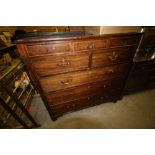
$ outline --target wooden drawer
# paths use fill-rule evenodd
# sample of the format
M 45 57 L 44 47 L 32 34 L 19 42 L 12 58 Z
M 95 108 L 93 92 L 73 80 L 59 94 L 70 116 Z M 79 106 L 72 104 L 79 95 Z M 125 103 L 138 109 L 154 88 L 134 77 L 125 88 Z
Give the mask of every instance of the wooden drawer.
M 110 41 L 109 46 L 110 48 L 123 46 L 136 45 L 138 43 L 139 39 L 139 37 L 135 37 L 131 36 L 133 37 L 121 37 L 111 38 Z
M 98 68 L 85 71 L 72 72 L 58 75 L 50 76 L 51 77 L 40 78 L 40 82 L 43 90 L 46 92 L 59 90 L 76 86 L 88 83 L 105 80 L 117 77 L 119 75 L 127 76 L 126 75 L 126 74 L 130 65 L 129 63 L 125 63 L 127 64 L 112 65 L 114 66 Z
M 41 76 L 51 75 L 54 74 L 67 72 L 72 71 L 80 70 L 88 68 L 89 60 L 89 56 L 86 52 L 85 54 L 76 55 L 70 54 L 65 54 L 49 55 L 48 57 L 46 56 L 41 57 L 31 58 L 31 65 L 38 75 Z
M 37 56 L 49 54 L 54 53 L 58 53 L 71 52 L 73 51 L 72 44 L 73 43 L 50 43 L 48 44 L 35 44 L 29 45 L 27 46 L 28 50 L 28 55 L 31 56 Z
M 74 50 L 76 51 L 89 50 L 93 50 L 102 48 L 103 49 L 107 48 L 108 44 L 108 40 L 106 39 L 101 39 L 99 40 L 95 40 L 87 41 L 83 41 L 74 43 Z
M 118 48 L 114 50 L 109 50 L 106 52 L 105 52 L 102 50 L 98 50 L 98 52 L 94 52 L 92 56 L 92 67 L 96 67 L 103 66 L 108 64 L 112 64 L 116 63 L 123 62 L 131 61 L 133 56 L 134 48 L 135 47 L 129 47 L 125 48 Z
M 57 106 L 52 106 L 50 107 L 52 112 L 55 116 L 59 116 L 69 112 L 75 111 L 77 109 L 76 106 L 80 105 L 80 109 L 87 107 L 92 106 L 90 100 L 90 98 L 88 97 L 86 98 L 85 98 L 78 100 L 70 102 L 68 102 L 63 104 L 55 105 Z
M 79 110 L 84 108 L 93 106 L 99 104 L 106 102 L 110 102 L 116 99 L 120 96 L 120 92 L 112 92 L 108 94 L 94 94 L 93 96 L 89 96 L 79 99 L 69 102 L 68 102 L 61 104 L 53 106 L 52 107 L 52 103 L 51 106 L 50 106 L 53 113 L 57 116 L 62 115 L 69 112 Z
M 97 93 L 101 95 L 106 94 L 107 94 L 112 91 L 119 91 L 122 87 L 124 83 L 124 79 L 120 78 L 116 78 L 111 80 L 106 81 L 98 82 L 84 85 L 68 89 L 46 94 L 46 96 L 49 102 L 53 105 L 61 104 L 65 102 L 69 102 L 75 100 L 75 99 L 84 98 L 84 97 L 93 95 Z

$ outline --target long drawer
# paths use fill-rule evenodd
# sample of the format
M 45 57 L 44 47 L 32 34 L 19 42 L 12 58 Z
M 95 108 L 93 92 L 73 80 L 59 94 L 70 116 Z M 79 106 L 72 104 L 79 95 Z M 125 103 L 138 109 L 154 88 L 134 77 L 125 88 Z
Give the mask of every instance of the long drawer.
M 92 96 L 97 93 L 101 95 L 108 95 L 110 91 L 111 92 L 113 91 L 117 92 L 120 91 L 122 87 L 124 82 L 123 83 L 124 79 L 122 77 L 118 77 L 120 78 L 117 78 L 105 81 L 97 82 L 75 87 L 64 90 L 57 91 L 52 93 L 53 92 L 46 94 L 46 96 L 49 102 L 53 104 L 52 105 L 62 104 L 63 103 L 72 101 L 76 99 L 76 100 L 82 98 L 86 97 L 87 96 Z
M 57 43 L 50 43 L 38 44 L 36 43 L 31 45 L 27 45 L 28 53 L 28 54 L 30 57 L 37 56 L 45 55 L 53 53 L 58 53 L 71 52 L 73 51 L 73 47 L 72 43 L 64 42 L 61 42 Z
M 59 116 L 69 112 L 78 110 L 88 107 L 92 106 L 106 102 L 110 102 L 116 99 L 120 96 L 120 92 L 109 92 L 108 95 L 102 94 L 94 94 L 94 96 L 89 96 L 76 100 L 53 106 L 52 107 L 52 103 L 50 107 L 52 112 L 55 116 Z
M 133 56 L 133 52 L 135 48 L 133 45 L 132 47 L 120 48 L 113 49 L 104 51 L 105 50 L 98 50 L 96 53 L 94 50 L 92 57 L 92 67 L 97 67 L 101 66 L 108 65 L 116 63 L 120 63 L 121 61 L 121 63 L 129 61 L 131 61 Z
M 122 75 L 125 77 L 129 67 L 130 67 L 130 64 L 128 63 L 124 64 L 122 64 L 105 67 L 88 70 L 85 71 L 71 72 L 63 74 L 56 75 L 42 78 L 40 78 L 40 82 L 42 89 L 46 92 L 54 91 L 59 90 L 76 86 L 88 83 L 105 80 L 109 79 Z
M 89 55 L 88 53 L 80 54 L 73 54 L 69 53 L 71 54 L 58 54 L 46 56 L 37 57 L 33 58 L 31 58 L 30 63 L 31 61 L 31 65 L 36 72 L 39 76 L 45 76 L 59 73 L 63 73 L 66 72 L 79 70 L 88 68 L 89 62 Z

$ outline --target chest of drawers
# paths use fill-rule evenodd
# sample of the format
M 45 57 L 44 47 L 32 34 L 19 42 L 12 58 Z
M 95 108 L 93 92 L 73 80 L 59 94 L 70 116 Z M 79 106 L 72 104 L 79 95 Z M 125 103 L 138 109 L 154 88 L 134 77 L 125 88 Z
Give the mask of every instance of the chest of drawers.
M 27 70 L 33 82 L 40 93 L 43 100 L 53 120 L 62 115 L 69 112 L 74 111 L 106 102 L 113 101 L 117 101 L 121 96 L 122 92 L 132 61 L 133 57 L 141 36 L 141 34 L 137 33 L 131 33 L 129 34 L 116 34 L 99 36 L 73 35 L 66 34 L 56 35 L 44 35 L 29 37 L 22 39 L 17 40 L 18 51 L 20 55 L 27 67 Z

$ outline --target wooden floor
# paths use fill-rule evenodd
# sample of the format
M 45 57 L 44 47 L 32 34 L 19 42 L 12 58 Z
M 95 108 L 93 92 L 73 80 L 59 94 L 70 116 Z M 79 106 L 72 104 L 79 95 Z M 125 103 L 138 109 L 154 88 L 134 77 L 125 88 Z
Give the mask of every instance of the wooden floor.
M 65 115 L 59 118 L 58 119 L 57 121 L 53 122 L 50 118 L 48 113 L 40 97 L 35 97 L 33 101 L 33 114 L 34 116 L 41 125 L 40 129 L 41 128 L 57 128 L 55 129 L 64 128 L 93 128 L 110 129 L 114 129 L 135 128 L 133 129 L 155 128 L 155 89 L 151 89 L 153 90 L 149 90 L 141 92 L 126 96 L 120 101 L 116 103 L 108 103 L 89 108 L 79 111 Z

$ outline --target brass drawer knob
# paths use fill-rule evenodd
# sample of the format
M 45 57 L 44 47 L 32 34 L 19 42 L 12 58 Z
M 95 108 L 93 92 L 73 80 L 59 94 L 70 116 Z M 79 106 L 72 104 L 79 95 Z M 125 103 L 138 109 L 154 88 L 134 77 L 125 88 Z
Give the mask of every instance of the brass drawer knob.
M 60 81 L 63 85 L 68 85 L 73 81 L 71 80 L 64 80 Z
M 118 56 L 114 51 L 111 56 L 110 54 L 108 57 L 110 61 L 114 61 L 117 60 Z
M 90 44 L 88 44 L 87 43 L 86 48 L 89 49 Z
M 123 46 L 127 44 L 127 41 L 122 41 L 121 43 Z
M 114 69 L 110 69 L 106 72 L 109 73 L 114 73 Z
M 95 47 L 95 44 L 90 44 L 89 47 L 91 49 Z
M 59 64 L 56 65 L 63 67 L 64 67 L 68 65 L 70 65 L 70 61 L 63 58 Z
M 88 88 L 88 89 L 92 87 L 90 85 L 86 87 Z
M 75 104 L 73 104 L 72 106 L 74 109 L 75 105 Z
M 90 49 L 91 49 L 95 48 L 95 44 L 87 44 L 87 48 Z
M 65 107 L 68 109 L 71 107 L 68 105 Z
M 52 46 L 52 50 L 55 50 L 57 48 L 53 47 Z
M 102 96 L 99 98 L 102 100 L 105 98 Z

